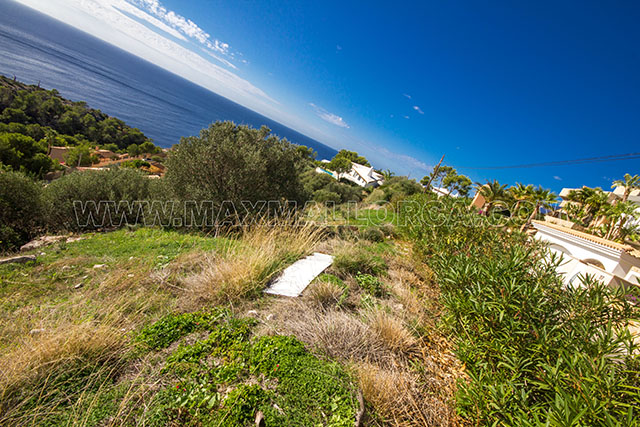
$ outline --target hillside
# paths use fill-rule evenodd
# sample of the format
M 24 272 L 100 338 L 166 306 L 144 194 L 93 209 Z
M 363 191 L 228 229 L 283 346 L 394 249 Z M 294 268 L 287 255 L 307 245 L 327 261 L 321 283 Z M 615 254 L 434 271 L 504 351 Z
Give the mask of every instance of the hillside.
M 121 120 L 89 107 L 83 102 L 74 102 L 64 98 L 54 89 L 47 90 L 34 85 L 28 85 L 0 75 L 0 163 L 10 167 L 15 170 L 21 170 L 40 177 L 57 166 L 47 155 L 49 146 L 63 146 L 91 148 L 98 146 L 109 150 L 122 152 L 144 145 L 146 152 L 159 151 L 139 129 L 128 126 Z

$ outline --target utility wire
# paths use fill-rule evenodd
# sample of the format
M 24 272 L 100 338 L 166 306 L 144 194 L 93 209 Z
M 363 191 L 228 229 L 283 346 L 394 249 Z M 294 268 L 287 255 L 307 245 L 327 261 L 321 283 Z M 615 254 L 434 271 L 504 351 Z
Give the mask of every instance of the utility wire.
M 640 159 L 640 152 L 636 152 L 634 153 L 629 153 L 614 155 L 594 157 L 578 159 L 546 162 L 526 164 L 505 166 L 475 167 L 457 166 L 458 169 L 479 170 L 515 169 L 518 168 L 527 168 L 551 166 L 560 166 L 580 164 L 584 164 L 613 161 L 637 159 Z

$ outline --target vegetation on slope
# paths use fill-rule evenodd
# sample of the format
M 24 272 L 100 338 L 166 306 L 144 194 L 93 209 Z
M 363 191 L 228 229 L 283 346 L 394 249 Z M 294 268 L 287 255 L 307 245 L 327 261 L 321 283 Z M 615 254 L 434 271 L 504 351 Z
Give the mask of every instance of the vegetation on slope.
M 131 151 L 136 155 L 142 153 L 154 153 L 159 150 L 140 130 L 127 126 L 123 121 L 95 109 L 90 108 L 83 102 L 72 102 L 62 97 L 55 89 L 47 90 L 34 85 L 27 85 L 0 75 L 0 163 L 9 166 L 15 170 L 20 170 L 37 177 L 41 177 L 56 166 L 47 155 L 49 146 L 67 146 L 87 150 L 96 146 L 120 152 Z M 89 156 L 84 156 L 85 163 L 91 164 Z
M 518 232 L 507 232 L 500 216 L 483 217 L 469 212 L 465 206 L 445 198 L 437 214 L 428 215 L 419 223 L 407 222 L 406 232 L 416 243 L 417 254 L 434 270 L 442 291 L 442 300 L 447 310 L 446 323 L 455 337 L 458 357 L 466 365 L 469 381 L 460 385 L 457 402 L 461 415 L 476 424 L 523 425 L 637 425 L 640 402 L 640 356 L 627 327 L 631 319 L 638 319 L 639 311 L 622 289 L 613 289 L 589 279 L 578 289 L 566 289 L 555 269 L 559 261 L 549 257 L 545 249 Z M 404 216 L 415 217 L 432 199 L 425 195 L 413 199 L 417 203 L 405 205 Z

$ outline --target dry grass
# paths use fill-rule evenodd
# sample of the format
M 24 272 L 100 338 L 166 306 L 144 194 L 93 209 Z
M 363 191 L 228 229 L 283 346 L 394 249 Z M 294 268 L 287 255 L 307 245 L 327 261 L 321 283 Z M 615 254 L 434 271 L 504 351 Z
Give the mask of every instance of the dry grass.
M 404 325 L 402 320 L 381 309 L 373 309 L 366 313 L 365 316 L 371 329 L 389 349 L 400 356 L 409 355 L 416 352 L 418 341 Z
M 87 322 L 76 325 L 70 324 L 63 325 L 56 329 L 25 337 L 21 345 L 0 359 L 0 400 L 2 407 L 0 422 L 10 420 L 15 424 L 22 424 L 12 417 L 19 413 L 22 405 L 30 401 L 36 408 L 29 411 L 32 418 L 37 412 L 54 410 L 56 405 L 60 403 L 59 397 L 49 401 L 55 394 L 62 394 L 66 391 L 47 385 L 59 383 L 61 378 L 66 378 L 81 370 L 94 369 L 89 375 L 82 373 L 86 379 L 83 387 L 95 386 L 92 382 L 115 373 L 106 371 L 117 370 L 123 366 L 118 362 L 122 355 L 126 340 L 122 331 L 107 325 L 97 325 L 92 322 Z M 47 401 L 47 405 L 39 405 L 40 401 Z
M 312 284 L 308 290 L 309 296 L 319 307 L 328 308 L 337 304 L 345 291 L 343 288 L 336 284 L 325 280 L 319 280 Z
M 421 384 L 415 374 L 406 370 L 400 370 L 382 369 L 372 364 L 357 364 L 354 369 L 365 399 L 370 402 L 386 423 L 397 426 L 450 426 L 459 425 L 457 418 L 449 402 L 440 395 Z
M 465 374 L 451 351 L 448 341 L 438 331 L 438 320 L 440 315 L 439 290 L 430 271 L 403 254 L 401 247 L 397 255 L 389 259 L 390 270 L 383 280 L 391 291 L 390 297 L 376 298 L 368 295 L 367 304 L 363 306 L 361 289 L 351 285 L 349 300 L 353 304 L 342 304 L 337 308 L 333 302 L 343 291 L 322 281 L 315 282 L 301 299 L 279 301 L 262 312 L 263 325 L 260 333 L 294 335 L 317 353 L 352 366 L 366 400 L 385 424 L 396 426 L 446 426 L 459 425 L 460 421 L 455 412 L 454 398 L 456 390 L 456 379 Z M 338 243 L 332 246 L 351 258 L 350 249 L 357 249 L 355 245 Z
M 191 306 L 209 303 L 235 303 L 247 297 L 256 295 L 276 273 L 303 255 L 309 253 L 320 239 L 321 235 L 318 229 L 309 225 L 291 226 L 257 226 L 244 231 L 238 243 L 230 245 L 221 254 L 205 255 L 201 264 L 202 268 L 200 272 L 189 277 L 183 282 L 191 294 Z
M 291 299 L 281 301 L 267 310 L 275 315 L 270 321 L 263 324 L 257 334 L 271 334 L 294 335 L 317 352 L 327 357 L 346 362 L 366 361 L 388 366 L 395 364 L 395 356 L 384 343 L 365 322 L 356 316 L 344 311 L 335 309 L 321 309 L 311 301 Z

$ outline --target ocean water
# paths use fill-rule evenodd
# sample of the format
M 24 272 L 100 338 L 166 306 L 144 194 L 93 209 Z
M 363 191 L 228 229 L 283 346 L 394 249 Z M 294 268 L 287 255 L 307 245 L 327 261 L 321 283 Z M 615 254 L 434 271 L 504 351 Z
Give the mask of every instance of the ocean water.
M 317 152 L 319 159 L 334 157 L 336 150 L 150 63 L 52 18 L 11 1 L 0 0 L 0 73 L 27 83 L 38 84 L 47 89 L 55 88 L 65 97 L 75 101 L 86 101 L 89 106 L 124 120 L 128 125 L 139 128 L 158 145 L 168 147 L 178 142 L 181 136 L 197 135 L 199 130 L 218 120 L 230 120 L 255 127 L 266 125 L 276 134 L 294 143 L 309 146 Z

